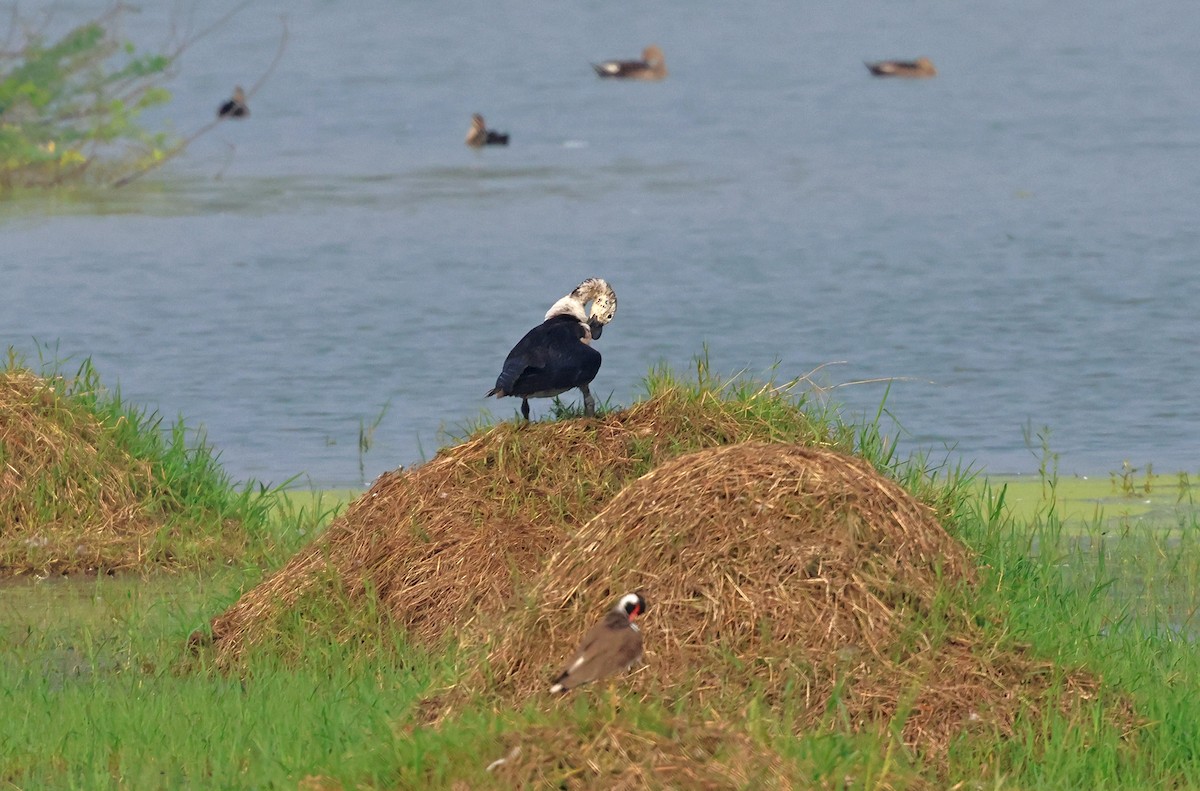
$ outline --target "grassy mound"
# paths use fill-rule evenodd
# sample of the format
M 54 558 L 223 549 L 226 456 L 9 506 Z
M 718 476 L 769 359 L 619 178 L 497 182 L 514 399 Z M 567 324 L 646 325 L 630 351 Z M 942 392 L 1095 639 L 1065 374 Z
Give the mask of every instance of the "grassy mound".
M 0 574 L 55 573 L 143 568 L 153 565 L 193 565 L 243 552 L 254 532 L 266 522 L 267 503 L 250 489 L 236 493 L 206 446 L 189 447 L 182 423 L 163 434 L 158 419 L 127 406 L 103 389 L 93 368 L 85 361 L 74 378 L 42 377 L 12 360 L 0 373 Z
M 1021 718 L 1091 716 L 1098 680 L 1035 658 L 969 606 L 976 579 L 974 559 L 940 526 L 949 495 L 923 481 L 907 481 L 943 513 L 879 472 L 865 457 L 847 455 L 855 437 L 842 426 L 811 419 L 785 391 L 681 385 L 665 379 L 652 385 L 649 400 L 599 419 L 495 426 L 440 454 L 426 465 L 381 476 L 322 536 L 211 622 L 215 661 L 228 669 L 259 653 L 297 657 L 331 636 L 357 656 L 372 655 L 397 628 L 411 643 L 436 651 L 457 640 L 450 686 L 427 699 L 434 723 L 494 704 L 503 709 L 551 705 L 546 683 L 584 631 L 623 591 L 643 590 L 653 607 L 645 622 L 648 667 L 618 681 L 617 691 L 692 717 L 702 711 L 736 722 L 750 705 L 766 707 L 799 729 L 826 729 L 882 735 L 941 761 L 959 737 L 978 732 L 1009 736 Z M 540 772 L 550 762 L 571 771 L 603 765 L 612 746 L 593 739 L 578 747 L 543 745 L 527 771 Z M 636 772 L 668 765 L 699 772 L 703 764 L 647 741 Z M 863 445 L 881 449 L 866 432 L 857 439 Z
M 583 631 L 623 592 L 642 591 L 652 607 L 644 622 L 647 667 L 620 682 L 642 696 L 735 711 L 754 697 L 791 709 L 798 728 L 814 728 L 834 711 L 849 729 L 880 729 L 899 722 L 904 742 L 925 752 L 944 753 L 955 736 L 978 727 L 1010 734 L 1016 717 L 1050 706 L 1069 710 L 1096 692 L 1096 679 L 1031 659 L 1021 648 L 985 640 L 964 605 L 974 581 L 974 567 L 966 550 L 943 530 L 933 512 L 860 458 L 791 444 L 748 443 L 690 454 L 665 463 L 626 488 L 555 554 L 533 586 L 532 600 L 493 629 L 488 663 L 465 687 L 514 699 L 546 694 L 547 679 L 573 649 Z
M 326 532 L 285 566 L 212 621 L 218 660 L 229 663 L 255 645 L 287 646 L 318 629 L 332 629 L 340 640 L 366 639 L 389 624 L 405 629 L 412 640 L 428 644 L 461 632 L 472 620 L 500 612 L 555 549 L 629 483 L 667 459 L 697 449 L 751 440 L 845 444 L 850 433 L 810 418 L 787 390 L 706 382 L 686 387 L 662 372 L 650 380 L 648 400 L 598 419 L 525 424 L 509 422 L 484 430 L 419 467 L 383 475 Z
M 730 723 L 691 722 L 682 717 L 649 726 L 614 710 L 612 718 L 564 728 L 561 724 L 527 728 L 505 740 L 513 745 L 490 773 L 498 787 L 513 788 L 628 789 L 659 788 L 701 789 L 796 788 L 795 768 L 762 743 L 756 743 Z

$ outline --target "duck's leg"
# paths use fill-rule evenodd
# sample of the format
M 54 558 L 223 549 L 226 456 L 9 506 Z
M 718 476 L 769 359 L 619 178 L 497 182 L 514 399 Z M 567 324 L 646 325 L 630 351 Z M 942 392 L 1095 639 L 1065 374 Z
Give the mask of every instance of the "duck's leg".
M 527 397 L 522 399 L 521 411 L 523 416 L 526 421 L 529 421 L 530 417 L 530 408 Z
M 595 417 L 595 405 L 594 400 L 587 385 L 586 384 L 579 387 L 584 397 L 584 417 Z

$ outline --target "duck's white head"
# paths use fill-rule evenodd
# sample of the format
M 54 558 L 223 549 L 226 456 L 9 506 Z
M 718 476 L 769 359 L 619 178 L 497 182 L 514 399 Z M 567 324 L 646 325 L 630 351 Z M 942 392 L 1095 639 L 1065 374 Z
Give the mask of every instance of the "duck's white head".
M 614 290 L 601 278 L 589 278 L 576 287 L 571 293 L 557 301 L 548 311 L 545 317 L 547 319 L 560 315 L 572 315 L 582 323 L 589 325 L 592 339 L 599 338 L 603 327 L 614 318 L 617 307 L 617 300 Z M 591 310 L 585 313 L 585 306 L 590 302 Z

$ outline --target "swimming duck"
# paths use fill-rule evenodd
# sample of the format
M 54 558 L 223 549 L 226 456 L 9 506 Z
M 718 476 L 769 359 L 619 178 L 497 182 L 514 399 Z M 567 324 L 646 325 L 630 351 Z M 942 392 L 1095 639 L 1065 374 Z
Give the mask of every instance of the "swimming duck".
M 471 126 L 465 141 L 468 146 L 478 148 L 487 145 L 508 145 L 509 137 L 508 133 L 500 133 L 487 128 L 483 116 L 477 113 L 472 115 Z
M 616 295 L 608 284 L 600 278 L 588 278 L 570 293 L 556 302 L 547 312 L 543 323 L 529 331 L 510 351 L 493 388 L 484 397 L 518 396 L 522 398 L 521 413 L 529 421 L 530 411 L 528 399 L 536 397 L 553 397 L 577 387 L 584 396 L 584 416 L 594 418 L 595 406 L 589 387 L 601 364 L 601 354 L 590 346 L 591 341 L 600 337 L 604 327 L 612 320 L 617 308 Z M 585 313 L 584 306 L 592 302 L 591 313 Z
M 660 80 L 668 76 L 662 49 L 657 45 L 649 45 L 643 51 L 641 60 L 629 60 L 625 61 L 613 60 L 591 65 L 601 78 L 618 78 L 644 80 Z
M 235 87 L 232 98 L 221 105 L 218 110 L 218 118 L 243 118 L 249 116 L 250 112 L 246 101 L 246 97 L 242 87 L 240 85 Z
M 873 75 L 883 77 L 891 76 L 913 78 L 924 78 L 936 76 L 937 72 L 931 60 L 926 57 L 921 57 L 913 61 L 889 60 L 865 64 Z
M 629 669 L 642 658 L 643 650 L 643 639 L 635 619 L 646 612 L 647 603 L 640 594 L 630 593 L 624 595 L 602 620 L 588 631 L 575 653 L 561 672 L 554 680 L 550 689 L 550 693 L 564 693 L 574 688 Z

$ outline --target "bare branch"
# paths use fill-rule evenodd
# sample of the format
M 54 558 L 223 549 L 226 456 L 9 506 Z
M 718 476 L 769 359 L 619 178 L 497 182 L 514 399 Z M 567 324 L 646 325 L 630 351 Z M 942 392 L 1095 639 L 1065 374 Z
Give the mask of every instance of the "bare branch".
M 252 97 L 273 73 L 282 59 L 289 37 L 289 31 L 286 16 L 281 15 L 280 20 L 282 28 L 282 32 L 278 46 L 275 54 L 267 69 L 251 87 L 246 93 L 247 98 Z
M 189 36 L 183 39 L 172 53 L 168 57 L 173 61 L 177 60 L 182 54 L 194 44 L 224 26 L 239 13 L 252 4 L 255 0 L 244 0 L 198 33 Z
M 111 186 L 122 187 L 156 169 L 182 153 L 191 143 L 210 132 L 226 119 L 218 116 L 190 134 L 157 159 L 141 168 L 114 181 Z M 253 95 L 265 82 L 276 68 L 286 50 L 289 34 L 286 16 L 280 16 L 282 31 L 276 53 L 264 72 L 256 81 L 247 93 L 247 97 Z M 215 27 L 208 26 L 199 36 L 208 35 Z M 234 10 L 239 10 L 253 1 L 247 0 Z M 226 21 L 235 13 L 233 11 L 221 18 Z M 183 45 L 184 48 L 199 37 L 194 37 Z

